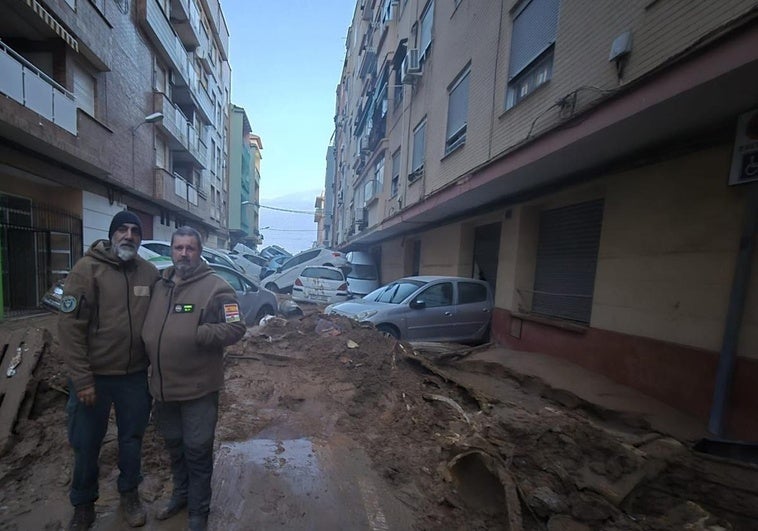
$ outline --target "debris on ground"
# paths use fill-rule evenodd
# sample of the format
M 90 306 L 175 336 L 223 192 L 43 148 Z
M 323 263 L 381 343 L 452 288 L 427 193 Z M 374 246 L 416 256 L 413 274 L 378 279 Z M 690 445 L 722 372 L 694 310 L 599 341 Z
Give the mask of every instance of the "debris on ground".
M 396 498 L 415 515 L 414 529 L 492 529 L 536 531 L 627 530 L 758 530 L 758 467 L 730 460 L 702 456 L 679 441 L 650 430 L 644 422 L 604 411 L 602 415 L 566 395 L 557 400 L 489 367 L 465 365 L 469 346 L 418 345 L 400 342 L 350 320 L 308 309 L 303 315 L 270 318 L 251 328 L 242 341 L 227 350 L 226 388 L 221 397 L 217 444 L 250 440 L 283 424 L 301 436 L 321 439 L 348 438 L 364 448 L 373 466 Z M 64 501 L 72 461 L 65 434 L 65 396 L 55 389 L 65 388 L 61 359 L 55 348 L 45 350 L 37 370 L 39 388 L 32 413 L 17 423 L 13 446 L 0 461 L 0 505 L 3 511 L 2 528 L 25 528 L 39 502 Z M 169 468 L 161 444 L 151 426 L 145 440 L 143 497 L 149 503 L 169 494 Z M 110 431 L 101 457 L 102 489 L 113 482 L 117 446 Z M 54 514 L 50 513 L 38 528 L 55 528 Z M 471 383 L 471 370 L 477 370 L 476 386 Z M 115 507 L 119 501 L 102 494 Z

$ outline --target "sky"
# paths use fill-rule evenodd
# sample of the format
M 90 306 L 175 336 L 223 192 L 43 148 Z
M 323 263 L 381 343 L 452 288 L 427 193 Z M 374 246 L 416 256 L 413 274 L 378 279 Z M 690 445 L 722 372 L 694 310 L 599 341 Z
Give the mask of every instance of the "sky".
M 266 205 L 265 200 L 281 197 L 305 189 L 324 189 L 325 157 L 334 126 L 335 92 L 340 79 L 345 53 L 345 40 L 355 7 L 355 0 L 222 0 L 222 7 L 230 33 L 229 56 L 232 73 L 232 87 L 231 102 L 245 109 L 254 133 L 260 136 L 263 144 L 261 168 L 261 204 Z
M 294 253 L 311 248 L 316 238 L 316 225 L 313 220 L 314 198 L 323 191 L 326 166 L 326 151 L 333 133 L 336 91 L 340 79 L 345 53 L 345 40 L 355 7 L 355 0 L 222 0 L 222 7 L 230 33 L 229 58 L 232 74 L 231 102 L 245 109 L 254 133 L 260 136 L 263 144 L 261 167 L 260 226 L 265 241 L 258 249 L 270 244 L 277 244 Z M 296 210 L 309 210 L 311 214 L 291 213 L 265 208 L 267 206 Z

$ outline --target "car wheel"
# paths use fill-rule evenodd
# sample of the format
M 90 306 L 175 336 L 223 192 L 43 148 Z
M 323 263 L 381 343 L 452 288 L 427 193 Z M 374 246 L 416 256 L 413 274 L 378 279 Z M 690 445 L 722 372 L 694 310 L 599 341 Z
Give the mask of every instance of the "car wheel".
M 380 332 L 386 336 L 391 337 L 395 339 L 400 339 L 400 335 L 399 330 L 395 327 L 391 325 L 385 324 L 380 324 L 375 328 Z
M 265 285 L 266 289 L 273 292 L 274 293 L 279 293 L 279 291 L 275 283 L 271 282 Z
M 268 315 L 275 315 L 276 313 L 272 307 L 267 304 L 260 309 L 256 315 L 255 320 L 255 324 L 260 323 L 261 319 Z

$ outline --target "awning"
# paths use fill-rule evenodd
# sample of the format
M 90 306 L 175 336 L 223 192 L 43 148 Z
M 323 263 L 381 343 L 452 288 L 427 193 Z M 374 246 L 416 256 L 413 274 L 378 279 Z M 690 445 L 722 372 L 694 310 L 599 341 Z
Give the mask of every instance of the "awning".
M 55 33 L 77 52 L 78 52 L 78 42 L 37 0 L 23 0 Z

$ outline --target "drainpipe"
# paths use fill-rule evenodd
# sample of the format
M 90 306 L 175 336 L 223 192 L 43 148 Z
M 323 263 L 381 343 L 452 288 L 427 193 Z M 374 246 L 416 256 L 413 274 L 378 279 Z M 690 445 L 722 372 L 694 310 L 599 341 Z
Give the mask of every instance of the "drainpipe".
M 752 257 L 755 245 L 755 236 L 758 223 L 758 183 L 748 184 L 748 191 L 741 237 L 727 314 L 725 328 L 716 376 L 715 388 L 708 427 L 709 432 L 719 437 L 723 437 L 724 429 L 724 419 L 730 394 L 736 361 L 736 353 L 744 306 L 749 284 Z

